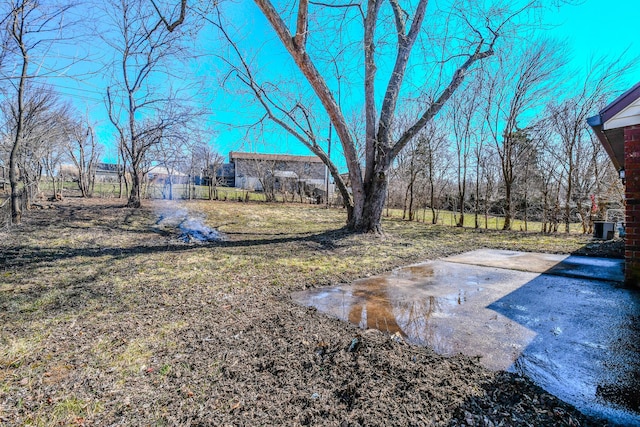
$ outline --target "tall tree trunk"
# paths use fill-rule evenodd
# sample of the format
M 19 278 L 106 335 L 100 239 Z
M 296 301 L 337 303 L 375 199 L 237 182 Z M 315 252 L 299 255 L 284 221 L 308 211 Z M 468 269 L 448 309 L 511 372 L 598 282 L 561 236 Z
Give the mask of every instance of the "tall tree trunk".
M 464 225 L 464 211 L 465 207 L 464 194 L 461 193 L 459 199 L 459 211 L 460 215 L 458 220 L 456 224 L 457 227 L 463 227 Z
M 386 177 L 386 173 L 382 172 L 376 174 L 366 191 L 367 195 L 360 218 L 354 217 L 354 224 L 360 223 L 360 227 L 355 229 L 368 232 L 377 233 L 382 233 L 381 221 L 383 212 L 387 187 L 388 183 Z
M 524 231 L 528 231 L 528 191 L 526 187 L 526 182 L 525 184 L 525 188 L 523 198 L 524 196 Z
M 27 76 L 28 66 L 28 56 L 21 39 L 18 40 L 21 50 L 22 58 L 21 75 L 18 86 L 17 99 L 17 116 L 16 127 L 13 146 L 10 155 L 10 165 L 9 176 L 11 191 L 11 223 L 20 225 L 22 217 L 21 200 L 22 195 L 19 186 L 18 156 L 22 143 L 22 135 L 24 124 L 24 93 Z
M 542 224 L 541 233 L 545 234 L 547 231 L 548 216 L 549 216 L 548 212 L 549 208 L 548 194 L 548 190 L 546 188 L 543 192 L 543 205 Z
M 122 141 L 121 140 L 118 152 L 117 163 L 116 167 L 117 169 L 119 188 L 118 198 L 121 199 L 123 196 L 123 181 L 126 183 L 125 173 L 126 169 L 125 165 L 126 165 L 124 158 L 124 153 L 122 145 Z M 127 188 L 128 190 L 128 185 Z
M 19 187 L 19 178 L 17 162 L 17 158 L 19 147 L 19 141 L 17 137 L 10 154 L 10 163 L 9 178 L 11 190 L 11 220 L 12 224 L 20 224 L 22 219 L 21 200 L 22 196 Z M 18 130 L 21 127 L 19 123 Z
M 403 211 L 402 218 L 403 220 L 406 219 L 407 215 L 408 203 L 409 197 L 409 193 L 410 187 L 409 185 L 405 191 L 405 195 L 403 205 Z M 388 203 L 387 205 L 387 217 L 388 215 Z M 387 202 L 389 199 L 387 195 L 387 197 Z
M 52 200 L 56 200 L 57 189 L 56 186 L 56 180 L 54 175 L 52 174 L 51 173 L 52 190 L 53 194 L 52 195 Z
M 412 179 L 409 188 L 409 208 L 408 206 L 409 212 L 409 220 L 412 221 L 414 220 L 414 207 L 413 209 L 414 201 L 414 193 L 413 189 L 414 185 L 414 179 Z
M 571 199 L 573 195 L 573 177 L 575 172 L 574 169 L 573 147 L 575 146 L 576 142 L 575 132 L 568 147 L 567 158 L 568 158 L 567 181 L 567 188 L 565 200 L 565 211 L 564 215 L 565 229 L 565 233 L 569 234 L 570 230 L 571 214 Z
M 429 179 L 430 183 L 430 207 L 432 215 L 431 223 L 435 225 L 437 223 L 437 219 L 435 207 L 435 190 L 434 186 L 433 177 L 430 175 Z
M 139 171 L 139 167 L 133 167 L 132 176 L 131 192 L 128 200 L 127 207 L 136 208 L 141 208 L 141 201 L 142 179 L 142 175 Z
M 91 178 L 90 183 L 90 197 L 92 196 L 95 190 L 96 174 L 96 169 L 95 164 L 94 166 L 90 173 Z
M 480 195 L 479 180 L 479 172 L 477 169 L 476 174 L 475 199 L 474 212 L 474 228 L 478 229 L 479 227 L 480 229 L 479 218 L 479 199 Z
M 572 187 L 572 180 L 571 178 L 573 174 L 571 163 L 570 166 L 568 176 L 567 192 L 565 200 L 565 211 L 564 215 L 565 225 L 565 233 L 570 233 L 571 209 L 571 199 L 573 190 Z

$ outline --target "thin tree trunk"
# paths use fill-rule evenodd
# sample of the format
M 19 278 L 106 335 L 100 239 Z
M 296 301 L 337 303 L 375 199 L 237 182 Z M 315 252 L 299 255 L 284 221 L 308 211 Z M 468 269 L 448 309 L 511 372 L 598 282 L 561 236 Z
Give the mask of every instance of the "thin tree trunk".
M 572 180 L 571 178 L 572 174 L 571 165 L 568 174 L 569 175 L 567 188 L 567 192 L 565 200 L 565 233 L 569 234 L 570 230 L 571 210 L 570 202 L 571 204 L 572 190 L 573 192 L 572 185 Z
M 479 178 L 479 169 L 477 166 L 476 171 L 476 181 L 475 196 L 474 217 L 474 228 L 478 229 L 479 227 L 480 229 L 479 218 L 479 199 L 480 195 Z
M 524 199 L 524 231 L 528 231 L 528 192 L 525 186 Z
M 504 223 L 502 229 L 505 230 L 511 230 L 512 224 L 512 182 L 505 182 L 505 193 L 506 201 L 505 218 Z
M 414 216 L 414 211 L 413 207 L 414 201 L 414 193 L 413 191 L 414 181 L 412 178 L 412 180 L 409 187 L 409 208 L 408 206 L 409 212 L 409 220 L 413 222 Z
M 548 215 L 549 217 L 548 209 L 549 211 L 548 192 L 549 191 L 543 191 L 543 205 L 542 226 L 541 231 L 543 234 L 547 233 Z
M 431 223 L 435 225 L 437 222 L 437 218 L 435 208 L 435 191 L 433 181 L 434 180 L 430 179 L 430 207 L 432 215 L 432 218 Z

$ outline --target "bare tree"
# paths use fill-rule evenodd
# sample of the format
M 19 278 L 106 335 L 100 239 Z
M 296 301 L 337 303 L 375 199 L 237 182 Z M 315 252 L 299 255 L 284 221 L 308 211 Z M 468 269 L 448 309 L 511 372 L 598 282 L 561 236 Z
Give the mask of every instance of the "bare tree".
M 255 159 L 252 166 L 255 174 L 254 176 L 257 177 L 259 185 L 265 196 L 267 202 L 276 202 L 276 184 L 274 172 L 275 172 L 277 167 L 275 160 L 269 160 Z
M 464 218 L 466 206 L 468 173 L 470 158 L 472 151 L 472 147 L 481 144 L 479 129 L 482 125 L 482 115 L 479 116 L 481 99 L 481 80 L 477 79 L 464 91 L 459 91 L 452 97 L 452 101 L 448 109 L 448 121 L 453 131 L 453 136 L 455 140 L 455 148 L 457 172 L 457 193 L 459 218 L 456 225 L 460 227 L 464 226 Z
M 42 138 L 39 142 L 40 149 L 39 162 L 44 168 L 52 183 L 52 195 L 51 200 L 57 200 L 61 199 L 63 195 L 65 174 L 64 173 L 63 162 L 68 161 L 68 147 L 70 135 L 69 128 L 71 109 L 66 105 L 60 105 L 58 109 L 51 112 L 49 119 L 40 123 L 40 127 L 43 123 L 47 124 L 48 130 L 41 132 Z
M 27 81 L 25 88 L 21 112 L 16 108 L 17 103 L 11 99 L 1 105 L 5 121 L 3 135 L 5 140 L 15 142 L 15 133 L 21 118 L 21 130 L 20 145 L 16 151 L 14 142 L 9 149 L 15 155 L 14 159 L 19 178 L 22 184 L 21 195 L 24 205 L 28 207 L 39 191 L 39 184 L 44 171 L 52 180 L 54 195 L 56 190 L 55 176 L 65 153 L 64 149 L 68 135 L 68 124 L 70 112 L 68 105 L 63 103 L 55 91 L 49 87 L 41 86 L 33 86 Z
M 420 178 L 424 176 L 426 165 L 425 165 L 427 145 L 427 138 L 415 136 L 398 155 L 395 162 L 389 170 L 388 174 L 387 201 L 386 199 L 387 209 L 391 203 L 398 206 L 402 205 L 403 211 L 403 219 L 407 219 L 413 222 L 417 209 L 417 198 L 418 200 Z M 406 120 L 411 120 L 410 114 L 405 113 L 398 116 L 398 128 L 401 128 Z
M 397 156 L 396 165 L 389 172 L 389 193 L 392 199 L 387 201 L 387 206 L 393 202 L 403 206 L 403 219 L 416 220 L 418 209 L 423 208 L 423 220 L 424 220 L 426 209 L 430 207 L 433 223 L 437 223 L 439 206 L 438 201 L 444 189 L 444 176 L 450 160 L 450 153 L 447 153 L 447 140 L 440 130 L 431 122 L 414 138 L 410 141 L 402 152 Z
M 422 172 L 421 161 L 423 157 L 420 152 L 421 147 L 418 143 L 422 141 L 416 138 L 409 142 L 403 151 L 398 156 L 399 170 L 406 184 L 406 188 L 404 192 L 403 213 L 403 219 L 407 219 L 413 222 L 416 209 L 415 204 L 416 194 L 415 187 L 417 183 L 420 172 Z
M 164 180 L 162 192 L 162 197 L 170 200 L 174 200 L 173 185 L 176 180 L 176 173 L 183 172 L 188 168 L 190 154 L 187 142 L 181 138 L 163 138 L 150 148 L 150 154 L 159 167 L 166 169 L 167 175 Z M 189 195 L 187 189 L 187 196 Z
M 484 169 L 491 155 L 486 146 L 487 134 L 487 128 L 483 122 L 480 122 L 475 129 L 476 136 L 475 143 L 472 148 L 475 165 L 475 175 L 474 204 L 474 228 L 480 228 L 480 222 L 479 218 L 480 214 L 480 205 L 482 196 L 481 189 L 482 185 L 486 188 L 490 187 L 490 183 L 483 179 Z M 488 200 L 484 199 L 485 213 L 488 205 Z
M 500 57 L 498 69 L 489 69 L 490 74 L 487 78 L 488 85 L 486 118 L 492 141 L 500 160 L 505 197 L 505 218 L 503 229 L 510 231 L 514 214 L 513 205 L 513 188 L 522 160 L 528 155 L 525 128 L 530 125 L 534 117 L 532 113 L 545 102 L 549 93 L 557 83 L 556 78 L 564 63 L 559 55 L 560 47 L 548 41 L 543 40 L 530 45 L 523 45 L 521 51 L 515 50 Z
M 543 139 L 544 145 L 541 154 L 537 159 L 539 169 L 545 171 L 541 176 L 541 185 L 540 190 L 542 194 L 542 207 L 541 220 L 542 224 L 541 233 L 550 233 L 554 230 L 557 230 L 557 218 L 554 214 L 555 201 L 559 200 L 560 183 L 561 183 L 563 174 L 560 163 L 554 151 L 558 149 L 549 138 Z
M 71 159 L 77 169 L 78 177 L 78 187 L 83 197 L 92 197 L 94 189 L 96 169 L 101 153 L 101 145 L 97 142 L 94 130 L 87 120 L 87 123 L 74 123 L 70 132 L 68 147 L 68 152 Z
M 478 2 L 463 2 L 445 13 L 435 9 L 426 32 L 427 0 L 421 0 L 407 11 L 396 1 L 371 0 L 365 4 L 317 3 L 304 0 L 298 2 L 295 19 L 287 18 L 288 8 L 278 9 L 268 0 L 255 0 L 307 82 L 313 90 L 338 135 L 349 172 L 351 193 L 341 184 L 336 169 L 319 142 L 318 134 L 309 124 L 310 111 L 299 105 L 286 107 L 270 102 L 268 90 L 256 81 L 245 62 L 242 67 L 242 76 L 270 117 L 322 159 L 332 172 L 336 184 L 346 201 L 350 226 L 359 231 L 381 232 L 380 221 L 388 183 L 387 174 L 395 158 L 408 143 L 436 114 L 462 84 L 477 62 L 492 56 L 498 38 L 508 32 L 510 23 L 538 3 L 532 1 L 512 8 L 489 7 L 486 11 Z M 363 33 L 361 41 L 362 51 L 354 56 L 362 65 L 364 95 L 363 108 L 365 112 L 364 164 L 360 163 L 355 136 L 350 132 L 343 110 L 330 86 L 330 77 L 337 74 L 323 68 L 322 50 L 314 47 L 328 44 L 330 40 L 345 40 L 347 44 L 355 45 L 354 36 Z M 422 99 L 419 116 L 396 136 L 392 132 L 398 103 L 413 102 L 418 98 Z M 440 52 L 435 71 L 420 74 L 427 77 L 421 80 L 411 79 L 409 85 L 404 84 L 407 70 L 421 58 L 430 57 L 436 49 Z M 336 32 L 335 21 L 344 26 L 338 29 L 345 37 L 328 37 L 321 31 L 326 28 Z M 377 93 L 383 79 L 378 73 L 379 69 L 388 71 L 389 78 L 380 97 Z M 440 21 L 444 30 L 439 35 L 432 32 Z M 358 73 L 337 73 L 341 76 L 357 77 Z M 289 27 L 288 22 L 295 22 L 294 28 Z M 427 68 L 431 64 L 419 64 Z M 407 96 L 414 89 L 413 96 Z
M 575 184 L 581 177 L 577 175 L 585 170 L 577 171 L 576 164 L 584 160 L 579 157 L 585 155 L 593 149 L 586 119 L 595 111 L 604 106 L 614 93 L 614 89 L 622 76 L 637 62 L 637 58 L 623 62 L 622 58 L 611 60 L 600 58 L 592 63 L 583 81 L 575 84 L 574 96 L 568 98 L 561 102 L 551 102 L 549 108 L 549 116 L 554 131 L 560 141 L 561 156 L 559 160 L 565 169 L 565 187 L 564 214 L 565 232 L 568 233 L 571 220 L 571 208 L 573 204 Z
M 208 144 L 200 143 L 195 143 L 191 149 L 193 162 L 191 168 L 195 171 L 201 171 L 202 183 L 208 187 L 208 200 L 218 199 L 218 192 L 217 188 L 220 182 L 217 176 L 218 170 L 221 169 L 224 163 L 224 158 Z
M 488 227 L 488 219 L 490 211 L 493 205 L 496 191 L 501 173 L 499 165 L 498 156 L 493 147 L 487 146 L 478 158 L 479 164 L 478 169 L 483 188 L 481 192 L 478 187 L 478 193 L 481 193 L 483 207 L 484 225 L 486 230 Z
M 2 15 L 8 17 L 2 22 L 9 36 L 6 47 L 5 60 L 11 58 L 15 68 L 10 77 L 10 83 L 11 91 L 16 95 L 13 99 L 14 107 L 15 126 L 12 137 L 12 147 L 9 160 L 9 178 L 11 189 L 11 200 L 12 224 L 20 223 L 22 218 L 20 180 L 18 158 L 25 141 L 25 99 L 28 81 L 33 81 L 39 74 L 38 59 L 42 60 L 50 46 L 59 40 L 64 29 L 70 24 L 66 17 L 66 13 L 73 5 L 68 2 L 61 2 L 41 0 L 19 0 L 2 2 Z
M 111 84 L 107 89 L 107 107 L 110 120 L 117 132 L 123 159 L 131 174 L 131 186 L 128 199 L 128 207 L 139 207 L 141 203 L 141 193 L 145 166 L 150 164 L 147 155 L 150 149 L 164 139 L 180 140 L 186 138 L 189 128 L 202 112 L 191 107 L 189 98 L 181 98 L 179 94 L 189 92 L 185 87 L 175 88 L 166 85 L 166 78 L 172 76 L 171 70 L 177 59 L 185 59 L 187 50 L 184 44 L 194 27 L 186 24 L 177 28 L 185 19 L 185 3 L 168 15 L 173 22 L 169 23 L 163 14 L 159 15 L 155 2 L 152 7 L 145 0 L 114 0 L 109 3 L 107 12 L 112 30 L 104 35 L 104 40 L 116 53 Z
M 593 222 L 599 214 L 601 220 L 605 219 L 606 208 L 600 206 L 602 199 L 603 187 L 609 187 L 602 183 L 608 178 L 609 182 L 617 181 L 618 177 L 602 145 L 595 135 L 591 134 L 591 138 L 577 146 L 576 161 L 574 165 L 573 195 L 572 199 L 575 203 L 577 212 L 579 216 L 583 233 L 591 233 L 593 229 Z
M 444 191 L 446 178 L 446 172 L 450 164 L 447 151 L 447 140 L 442 131 L 434 123 L 430 123 L 416 136 L 420 140 L 420 144 L 423 148 L 422 153 L 424 156 L 424 168 L 425 182 L 428 189 L 428 193 L 423 206 L 424 211 L 428 206 L 431 211 L 431 218 L 432 224 L 436 224 L 438 220 L 438 215 L 440 207 L 439 200 Z

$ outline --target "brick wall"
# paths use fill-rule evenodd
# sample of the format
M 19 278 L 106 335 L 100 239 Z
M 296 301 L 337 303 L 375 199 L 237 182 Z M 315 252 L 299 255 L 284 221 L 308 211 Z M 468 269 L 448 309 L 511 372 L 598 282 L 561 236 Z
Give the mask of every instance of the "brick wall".
M 626 203 L 626 220 L 625 275 L 626 283 L 633 286 L 640 287 L 640 125 L 626 127 L 624 130 L 625 141 L 624 145 L 625 153 L 625 165 L 626 187 L 625 195 Z

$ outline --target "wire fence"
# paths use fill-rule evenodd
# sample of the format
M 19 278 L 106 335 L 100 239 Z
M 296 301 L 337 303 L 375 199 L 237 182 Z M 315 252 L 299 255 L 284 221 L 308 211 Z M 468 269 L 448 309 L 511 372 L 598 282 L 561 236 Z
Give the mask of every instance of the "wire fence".
M 10 199 L 11 198 L 7 197 L 0 202 L 0 231 L 5 231 L 10 227 L 11 223 L 11 212 Z
M 11 228 L 12 222 L 11 198 L 8 194 L 7 196 L 0 196 L 0 231 L 5 231 Z M 19 196 L 19 203 L 22 211 L 24 212 L 27 207 L 26 202 L 26 198 L 23 191 Z
M 200 185 L 174 184 L 170 187 L 162 184 L 148 183 L 142 187 L 142 198 L 150 200 L 213 200 L 250 202 L 285 202 L 309 204 L 327 204 L 327 200 L 322 196 L 308 196 L 293 192 L 276 192 L 269 198 L 265 192 L 253 191 L 240 188 L 219 186 L 215 187 Z M 128 189 L 123 186 L 122 191 L 117 183 L 96 183 L 93 195 L 95 197 L 110 198 L 127 197 Z M 341 199 L 334 194 L 330 194 L 328 203 L 333 206 L 341 206 Z M 78 191 L 75 183 L 69 182 L 64 184 L 65 191 Z M 42 186 L 44 191 L 49 191 L 46 186 Z
M 143 198 L 155 200 L 205 200 L 209 199 L 236 202 L 284 202 L 293 203 L 329 205 L 335 207 L 342 207 L 340 196 L 331 194 L 328 201 L 322 198 L 300 196 L 300 194 L 279 192 L 275 194 L 275 199 L 269 199 L 265 193 L 230 187 L 211 187 L 199 185 L 173 184 L 170 189 L 165 185 L 148 183 L 143 187 L 142 194 Z M 436 210 L 435 222 L 430 209 L 418 209 L 414 214 L 413 221 L 451 226 L 456 226 L 460 222 L 458 213 L 440 209 Z M 464 227 L 485 229 L 502 230 L 505 220 L 504 216 L 493 214 L 479 214 L 476 221 L 476 215 L 472 212 L 467 212 L 464 217 Z M 538 221 L 524 221 L 513 217 L 511 229 L 518 231 L 554 233 L 564 231 L 564 222 L 547 223 L 543 230 L 543 224 Z M 94 190 L 93 197 L 106 198 L 127 198 L 127 189 L 124 185 L 121 190 L 118 183 L 96 183 Z M 10 198 L 2 199 L 0 195 L 0 231 L 9 228 L 11 224 Z M 384 216 L 388 218 L 405 219 L 404 210 L 397 208 L 385 208 Z M 624 221 L 624 210 L 617 210 L 611 209 L 606 220 L 620 222 Z M 65 182 L 63 192 L 68 195 L 80 192 L 75 182 Z M 580 222 L 572 221 L 569 228 L 572 233 L 584 233 Z M 39 188 L 41 195 L 53 191 L 45 182 Z M 21 196 L 21 203 L 26 204 L 25 196 Z

